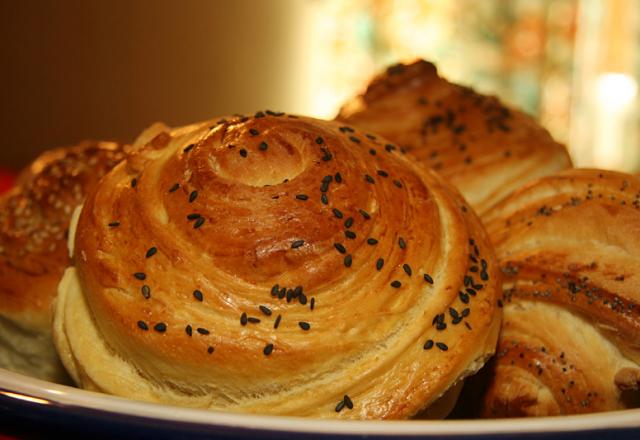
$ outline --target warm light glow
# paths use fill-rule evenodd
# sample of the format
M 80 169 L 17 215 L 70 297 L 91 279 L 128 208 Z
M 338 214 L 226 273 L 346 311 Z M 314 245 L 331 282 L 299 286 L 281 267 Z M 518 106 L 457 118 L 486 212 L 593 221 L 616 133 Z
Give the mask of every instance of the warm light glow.
M 20 400 L 27 401 L 27 402 L 41 404 L 48 405 L 51 403 L 47 400 L 35 397 L 24 395 L 6 391 L 0 391 L 0 394 L 13 398 Z
M 637 84 L 633 77 L 629 75 L 620 73 L 606 73 L 599 76 L 597 80 L 597 88 L 598 104 L 602 105 L 608 108 L 615 109 L 621 109 L 633 102 L 637 93 Z

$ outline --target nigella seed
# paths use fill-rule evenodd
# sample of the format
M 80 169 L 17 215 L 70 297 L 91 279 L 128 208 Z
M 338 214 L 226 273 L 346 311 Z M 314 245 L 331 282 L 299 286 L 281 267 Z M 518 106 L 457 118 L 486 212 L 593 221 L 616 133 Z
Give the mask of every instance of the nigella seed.
M 112 228 L 117 227 L 121 226 L 120 225 L 120 222 L 112 222 L 107 225 Z
M 259 308 L 261 312 L 267 316 L 271 316 L 272 314 L 272 313 L 271 309 L 266 306 L 262 305 L 260 305 Z
M 141 320 L 137 322 L 138 327 L 142 330 L 147 331 L 148 331 L 148 325 L 143 321 Z
M 252 317 L 248 317 L 247 320 L 250 323 L 256 324 L 261 322 L 262 321 L 258 318 Z
M 325 183 L 331 183 L 333 179 L 333 176 L 331 175 L 327 175 L 323 177 L 322 182 Z
M 248 321 L 248 318 L 246 313 L 244 311 L 241 315 L 240 320 L 240 322 L 242 326 L 246 326 Z
M 249 128 L 249 132 L 252 136 L 256 136 L 259 135 L 259 131 L 257 129 L 253 128 L 251 128 L 250 130 Z
M 365 174 L 365 179 L 368 183 L 373 184 L 376 182 L 374 180 L 370 175 L 366 174 Z
M 462 310 L 461 315 L 463 317 L 467 317 L 470 313 L 470 309 L 468 308 L 466 308 Z
M 342 254 L 346 253 L 346 248 L 340 243 L 334 243 L 334 247 Z
M 352 142 L 356 143 L 360 143 L 360 139 L 354 136 L 350 136 L 349 138 Z
M 328 149 L 324 148 L 321 150 L 323 151 L 323 155 L 321 159 L 326 162 L 332 159 L 332 155 L 330 151 Z
M 344 257 L 344 265 L 347 267 L 351 267 L 352 263 L 352 256 L 349 254 Z
M 248 155 L 248 153 L 246 149 L 243 148 L 239 150 L 239 154 L 244 158 L 246 158 Z
M 406 243 L 403 237 L 400 237 L 398 240 L 398 244 L 401 249 L 406 249 Z
M 467 275 L 465 275 L 464 278 L 464 285 L 467 286 L 472 285 L 473 283 L 473 278 L 471 276 Z
M 329 182 L 326 182 L 324 180 L 321 184 L 320 191 L 324 193 L 328 192 Z
M 255 119 L 256 118 L 260 118 L 265 117 L 265 113 L 261 111 L 259 111 L 254 114 Z
M 410 265 L 405 263 L 404 265 L 403 263 L 403 269 L 408 276 L 412 276 L 412 270 L 410 266 Z
M 201 302 L 202 302 L 204 298 L 203 297 L 203 293 L 199 290 L 197 289 L 193 291 L 193 295 L 195 299 Z
M 359 209 L 359 213 L 361 214 L 363 218 L 367 220 L 371 219 L 371 217 L 369 213 L 362 209 Z
M 287 289 L 286 287 L 282 287 L 278 293 L 278 297 L 279 299 L 283 299 L 286 295 Z
M 308 196 L 305 194 L 298 194 L 297 196 L 296 194 L 296 199 L 305 201 L 308 200 Z
M 425 273 L 423 276 L 424 280 L 430 284 L 433 284 L 434 282 L 433 278 L 428 274 Z
M 374 238 L 368 238 L 367 241 L 368 244 L 371 245 L 376 245 L 378 242 L 378 240 Z
M 293 291 L 292 294 L 292 298 L 296 298 L 300 296 L 301 295 L 303 290 L 302 286 L 296 286 Z
M 322 137 L 317 137 L 315 141 L 317 145 L 322 145 L 324 142 Z
M 448 350 L 448 346 L 443 342 L 436 342 L 436 344 L 435 344 L 439 349 L 443 351 L 447 351 Z
M 135 274 L 134 272 L 134 277 L 137 279 L 142 281 L 146 279 L 146 274 L 142 272 L 136 272 Z
M 281 320 L 281 315 L 278 315 L 274 323 L 274 329 L 277 329 L 279 327 Z
M 348 395 L 344 395 L 343 402 L 344 400 L 345 406 L 349 409 L 353 409 L 353 403 L 351 399 Z
M 354 220 L 352 217 L 349 217 L 344 223 L 344 227 L 348 229 L 352 227 Z
M 314 310 L 315 306 L 315 298 L 312 297 L 310 301 L 310 310 Z
M 396 149 L 396 147 L 392 144 L 386 144 L 385 146 L 385 150 L 389 152 L 390 152 Z
M 175 183 L 169 190 L 170 193 L 172 193 L 176 191 L 180 188 L 180 184 L 179 183 Z
M 194 223 L 194 224 L 193 228 L 196 229 L 200 228 L 204 223 L 205 222 L 205 218 L 203 217 L 199 217 Z
M 198 194 L 198 192 L 194 190 L 194 191 L 191 192 L 189 196 L 189 203 L 192 203 L 197 198 Z
M 149 299 L 151 296 L 151 290 L 149 286 L 145 284 L 145 285 L 142 286 L 141 291 L 142 294 L 145 299 Z
M 332 211 L 335 217 L 339 219 L 342 219 L 343 217 L 343 213 L 339 210 L 337 208 L 333 208 Z
M 453 308 L 450 307 L 449 309 L 449 313 L 453 319 L 459 316 L 459 314 L 457 310 Z
M 388 177 L 388 173 L 386 171 L 382 170 L 377 170 L 377 174 L 382 177 Z
M 379 258 L 376 262 L 376 269 L 379 271 L 383 268 L 384 264 L 384 260 L 383 258 Z
M 486 281 L 488 281 L 489 277 L 487 272 L 486 270 L 482 270 L 480 274 L 481 280 Z
M 354 129 L 350 127 L 346 126 L 343 126 L 338 129 L 343 133 L 347 133 L 348 132 L 353 133 L 354 131 Z
M 470 299 L 468 294 L 465 293 L 460 291 L 459 293 L 459 297 L 461 301 L 465 304 L 468 304 Z
M 259 150 L 264 151 L 266 151 L 268 148 L 268 144 L 264 141 L 259 144 Z
M 344 232 L 345 236 L 350 239 L 354 239 L 356 238 L 356 234 L 352 231 L 350 230 L 348 230 Z
M 306 331 L 310 330 L 311 326 L 308 322 L 301 321 L 297 323 L 302 330 Z
M 209 354 L 212 354 L 214 351 L 215 350 L 214 347 L 210 346 L 209 346 L 207 350 L 208 355 Z
M 195 220 L 201 217 L 201 214 L 197 213 L 190 213 L 192 214 L 188 214 L 187 217 L 188 220 L 191 221 Z
M 193 330 L 191 325 L 187 325 L 185 328 L 185 331 L 187 335 L 191 337 L 193 333 Z
M 265 356 L 268 356 L 273 352 L 274 346 L 271 342 L 264 347 L 263 352 Z
M 137 179 L 135 178 L 134 177 L 131 181 L 131 187 L 134 188 L 137 186 Z
M 345 404 L 344 400 L 342 400 L 336 405 L 335 410 L 335 412 L 339 412 L 338 413 L 344 408 Z
M 370 155 L 375 156 L 377 153 L 375 149 L 370 149 L 369 152 Z
M 326 194 L 324 192 L 321 197 L 321 202 L 322 204 L 327 205 L 328 203 L 328 199 Z
M 398 180 L 394 180 L 393 183 L 396 187 L 401 188 L 402 188 L 402 183 Z
M 202 335 L 206 335 L 210 334 L 209 330 L 204 328 L 197 328 L 197 332 Z
M 167 328 L 166 324 L 161 322 L 162 323 L 158 323 L 154 326 L 154 330 L 160 333 L 161 333 L 165 332 Z
M 395 288 L 400 288 L 401 286 L 401 282 L 397 280 L 395 280 L 389 284 L 391 285 L 391 286 Z
M 334 177 L 336 183 L 342 183 L 342 177 L 340 173 L 338 172 L 337 172 Z
M 296 249 L 304 245 L 304 240 L 296 240 L 292 242 L 291 247 L 292 249 Z
M 279 290 L 279 286 L 280 285 L 276 284 L 272 287 L 271 291 L 271 295 L 273 296 L 277 296 Z
M 476 296 L 476 292 L 477 293 L 474 289 L 470 288 L 466 288 L 465 290 L 468 294 L 472 296 Z
M 447 328 L 447 324 L 443 322 L 440 322 L 436 323 L 436 329 L 440 331 L 445 330 Z
M 428 339 L 423 346 L 424 350 L 430 350 L 434 345 L 434 341 L 432 339 Z
M 157 249 L 156 247 L 152 247 L 148 249 L 146 253 L 146 258 L 150 258 L 151 257 L 157 253 Z

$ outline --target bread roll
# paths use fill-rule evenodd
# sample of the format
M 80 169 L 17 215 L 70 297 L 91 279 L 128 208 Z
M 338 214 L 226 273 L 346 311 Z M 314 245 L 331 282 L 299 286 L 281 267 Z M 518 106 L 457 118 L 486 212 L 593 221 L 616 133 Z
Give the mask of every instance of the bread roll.
M 487 417 L 560 415 L 612 410 L 638 405 L 640 373 L 640 279 L 637 271 L 640 266 L 640 182 L 637 177 L 621 173 L 595 170 L 573 170 L 541 179 L 523 188 L 501 203 L 486 216 L 488 232 L 494 241 L 504 277 L 504 321 L 492 376 L 483 406 L 483 415 Z
M 45 153 L 31 164 L 20 176 L 16 188 L 0 197 L 0 367 L 52 381 L 63 381 L 66 376 L 55 352 L 51 339 L 52 302 L 64 270 L 69 264 L 67 245 L 68 226 L 73 209 L 82 202 L 85 194 L 95 186 L 100 177 L 113 167 L 124 156 L 121 148 L 118 144 L 103 142 L 85 142 L 77 146 L 57 149 Z
M 494 351 L 500 319 L 497 303 L 500 281 L 491 246 L 476 216 L 457 193 L 430 170 L 417 168 L 396 151 L 385 151 L 386 141 L 336 123 L 271 112 L 259 112 L 253 117 L 231 117 L 164 133 L 158 125 L 141 137 L 150 142 L 107 175 L 83 207 L 72 239 L 75 265 L 67 270 L 60 286 L 54 321 L 55 342 L 65 365 L 80 387 L 139 400 L 235 412 L 363 419 L 401 419 L 420 413 L 466 375 L 473 374 Z
M 435 169 L 457 187 L 475 210 L 481 216 L 493 205 L 526 182 L 571 167 L 571 162 L 564 146 L 554 141 L 548 132 L 527 115 L 503 105 L 497 98 L 476 93 L 472 89 L 451 83 L 439 76 L 433 64 L 420 60 L 408 65 L 396 64 L 374 78 L 363 95 L 353 99 L 342 107 L 337 119 L 366 131 L 379 134 L 389 139 L 420 164 Z

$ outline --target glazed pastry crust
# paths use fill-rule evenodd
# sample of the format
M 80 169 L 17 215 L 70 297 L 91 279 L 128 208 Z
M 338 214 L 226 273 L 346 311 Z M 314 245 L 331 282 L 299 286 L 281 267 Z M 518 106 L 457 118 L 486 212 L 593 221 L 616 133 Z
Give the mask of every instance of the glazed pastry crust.
M 496 203 L 527 182 L 571 167 L 571 162 L 564 146 L 554 141 L 548 132 L 527 115 L 506 106 L 494 97 L 479 94 L 469 88 L 454 84 L 439 76 L 435 66 L 431 63 L 420 60 L 408 65 L 400 64 L 392 66 L 372 80 L 364 93 L 345 104 L 336 119 L 387 138 L 419 163 L 435 169 L 456 186 L 476 211 L 481 216 Z
M 75 234 L 74 262 L 61 284 L 53 333 L 64 363 L 81 387 L 136 399 L 225 411 L 365 419 L 397 419 L 415 416 L 467 375 L 476 372 L 494 351 L 501 314 L 496 302 L 500 280 L 493 253 L 479 220 L 454 189 L 431 171 L 418 169 L 396 152 L 384 151 L 385 142 L 338 124 L 270 112 L 250 117 L 230 117 L 177 130 L 154 129 L 140 138 L 150 142 L 107 175 L 82 209 Z M 346 394 L 354 407 L 334 410 Z M 380 271 L 375 267 L 379 258 L 385 259 Z M 435 342 L 427 351 L 423 346 L 427 340 Z M 114 221 L 121 222 L 116 229 L 107 225 Z M 473 295 L 463 292 L 473 284 Z
M 504 321 L 492 377 L 483 407 L 483 415 L 489 417 L 573 414 L 626 408 L 638 403 L 638 385 L 640 377 L 640 281 L 636 273 L 640 263 L 640 181 L 634 176 L 614 172 L 595 170 L 571 170 L 539 180 L 519 190 L 486 215 L 487 229 L 494 242 L 504 277 Z

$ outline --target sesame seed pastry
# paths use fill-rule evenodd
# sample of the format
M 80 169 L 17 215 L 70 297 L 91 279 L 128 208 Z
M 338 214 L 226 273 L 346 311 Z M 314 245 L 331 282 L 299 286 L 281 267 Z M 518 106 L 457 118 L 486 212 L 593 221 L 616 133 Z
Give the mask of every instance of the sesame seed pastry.
M 67 248 L 67 232 L 73 209 L 82 203 L 85 196 L 96 184 L 100 177 L 113 167 L 124 156 L 122 147 L 114 143 L 86 141 L 77 146 L 51 150 L 43 154 L 20 174 L 16 188 L 0 197 L 0 368 L 5 368 L 51 381 L 64 381 L 68 379 L 55 351 L 51 338 L 52 301 L 57 291 L 57 286 L 65 269 L 70 263 Z
M 494 242 L 504 277 L 504 319 L 498 349 L 483 407 L 485 417 L 562 415 L 621 409 L 640 405 L 640 282 L 638 271 L 640 264 L 640 180 L 636 177 L 618 172 L 578 169 L 543 178 L 519 190 L 486 215 L 487 229 Z
M 155 129 L 147 144 L 108 174 L 82 208 L 72 240 L 75 264 L 68 269 L 60 285 L 54 325 L 55 340 L 64 363 L 79 386 L 132 399 L 224 411 L 350 419 L 401 419 L 418 415 L 468 375 L 475 373 L 494 352 L 500 321 L 499 296 L 500 276 L 490 243 L 477 217 L 458 193 L 432 171 L 416 167 L 395 150 L 384 149 L 388 142 L 341 124 L 273 112 L 259 112 L 252 116 L 235 116 L 178 130 Z
M 451 83 L 439 76 L 435 66 L 423 59 L 410 64 L 396 64 L 375 77 L 368 86 L 365 93 L 351 100 L 344 105 L 336 119 L 366 130 L 380 134 L 398 145 L 401 150 L 421 164 L 433 168 L 455 185 L 481 217 L 493 205 L 526 182 L 571 167 L 571 162 L 564 146 L 554 141 L 549 133 L 529 116 L 519 111 L 508 108 L 495 97 L 478 94 L 470 88 Z

